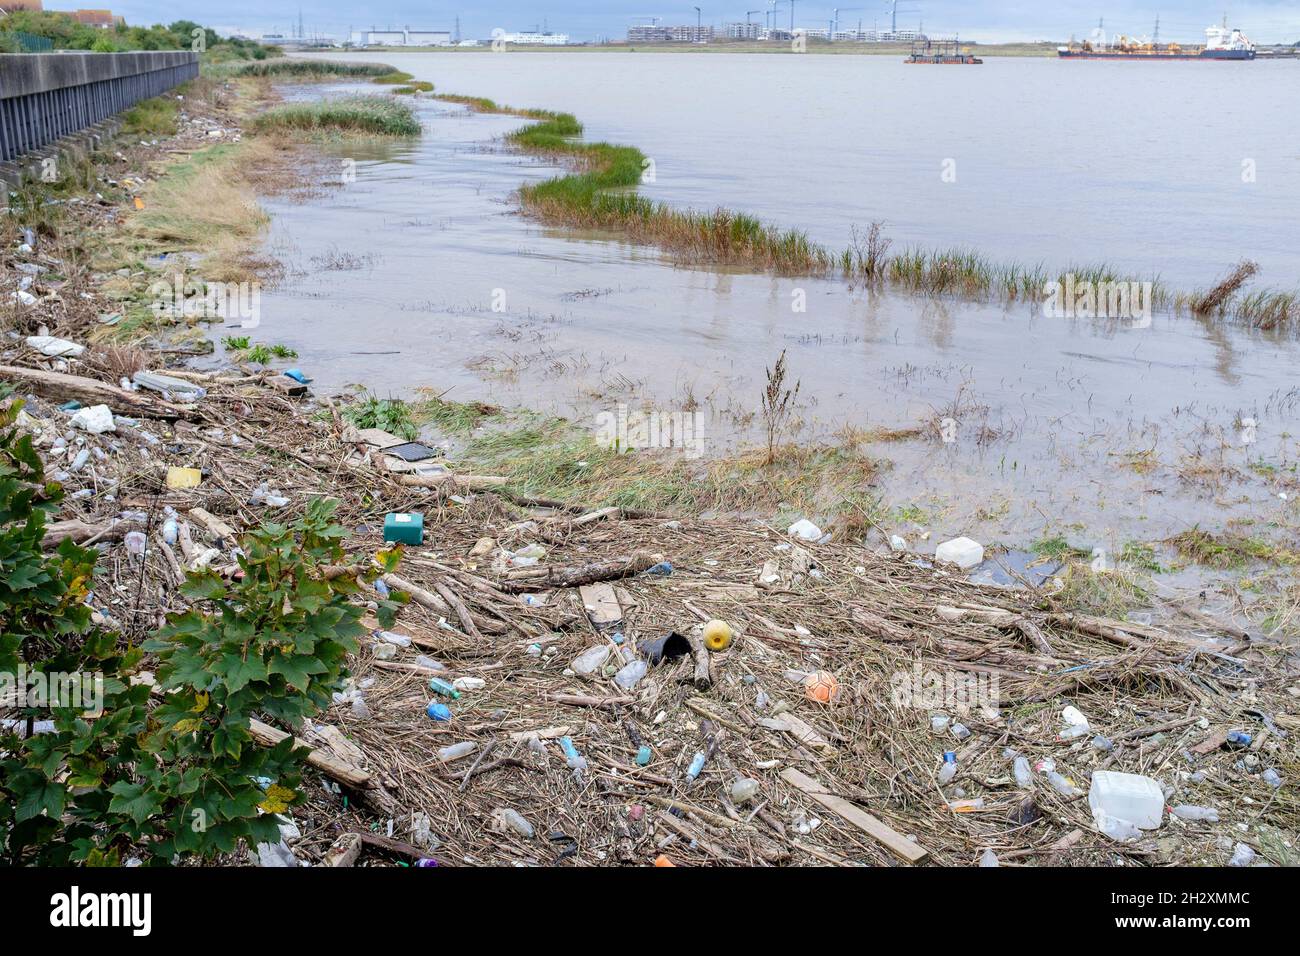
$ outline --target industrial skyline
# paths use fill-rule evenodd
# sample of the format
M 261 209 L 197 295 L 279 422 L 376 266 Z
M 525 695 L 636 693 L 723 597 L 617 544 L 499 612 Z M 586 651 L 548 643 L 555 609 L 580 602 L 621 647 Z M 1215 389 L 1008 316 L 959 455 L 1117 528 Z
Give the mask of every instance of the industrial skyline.
M 132 23 L 148 23 L 190 18 L 227 32 L 295 34 L 301 21 L 304 32 L 344 38 L 352 30 L 376 28 L 451 31 L 464 38 L 487 39 L 493 30 L 562 32 L 582 43 L 624 39 L 629 27 L 649 23 L 711 26 L 720 31 L 729 23 L 758 22 L 786 28 L 824 29 L 837 20 L 836 4 L 796 0 L 740 0 L 724 3 L 647 2 L 643 0 L 611 0 L 597 12 L 576 0 L 550 0 L 542 4 L 512 0 L 463 6 L 453 2 L 420 3 L 413 0 L 394 0 L 359 12 L 355 6 L 336 0 L 317 0 L 279 7 L 249 0 L 222 0 L 217 4 L 195 0 L 127 0 L 113 6 Z M 1073 34 L 1085 37 L 1103 16 L 1109 31 L 1149 35 L 1158 16 L 1162 38 L 1194 40 L 1223 16 L 1261 42 L 1291 42 L 1300 37 L 1300 15 L 1293 0 L 1251 0 L 1242 3 L 1205 0 L 1062 0 L 1048 4 L 1017 0 L 898 0 L 898 29 L 915 29 L 923 23 L 935 32 L 958 33 L 973 41 L 1061 41 Z M 893 4 L 879 0 L 852 0 L 837 9 L 839 29 L 889 30 Z

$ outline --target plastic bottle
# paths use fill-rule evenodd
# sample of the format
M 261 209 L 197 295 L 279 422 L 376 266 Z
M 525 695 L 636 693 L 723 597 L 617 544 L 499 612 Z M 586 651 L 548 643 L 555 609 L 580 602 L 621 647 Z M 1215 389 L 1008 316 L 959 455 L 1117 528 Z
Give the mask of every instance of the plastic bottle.
M 174 518 L 168 518 L 163 525 L 162 532 L 164 541 L 169 545 L 176 544 L 178 537 L 178 524 Z
M 457 678 L 453 682 L 453 686 L 456 690 L 463 691 L 469 691 L 482 689 L 487 682 L 482 678 L 466 676 Z
M 468 741 L 441 748 L 438 752 L 439 759 L 445 762 L 450 762 L 461 758 L 473 752 L 477 746 L 476 742 Z
M 1170 813 L 1184 820 L 1202 822 L 1219 822 L 1219 817 L 1216 809 L 1191 805 L 1180 805 L 1171 809 Z
M 406 648 L 411 646 L 411 640 L 409 637 L 385 630 L 374 630 L 371 635 L 380 641 Z
M 1142 831 L 1131 822 L 1110 816 L 1097 810 L 1093 815 L 1098 830 L 1111 839 L 1120 842 L 1128 842 L 1136 839 L 1141 836 Z
M 435 692 L 452 699 L 459 699 L 460 693 L 453 685 L 439 678 L 435 677 L 430 679 L 428 687 Z
M 502 808 L 497 811 L 498 818 L 518 834 L 527 839 L 532 839 L 535 831 L 532 825 L 516 811 L 511 808 Z
M 693 781 L 698 778 L 703 769 L 706 757 L 704 752 L 700 751 L 695 754 L 686 772 L 686 780 Z
M 1076 797 L 1082 792 L 1063 776 L 1055 771 L 1049 771 L 1046 776 L 1050 785 L 1058 792 L 1067 797 Z
M 1272 768 L 1267 768 L 1262 775 L 1263 781 L 1268 785 L 1276 789 L 1281 787 L 1282 783 L 1282 778 L 1276 769 Z
M 643 660 L 634 660 L 623 667 L 616 673 L 613 679 L 616 685 L 625 690 L 630 690 L 647 674 L 648 664 Z
M 442 671 L 447 669 L 445 665 L 425 655 L 422 654 L 417 656 L 415 663 L 419 666 L 434 670 Z
M 938 781 L 940 785 L 945 785 L 951 781 L 955 776 L 957 772 L 957 767 L 956 756 L 954 752 L 950 751 L 944 753 L 944 762 L 938 774 Z
M 576 749 L 571 737 L 565 736 L 560 738 L 560 744 L 565 756 L 567 766 L 576 772 L 584 771 L 587 767 L 587 763 L 585 759 Z
M 1255 858 L 1255 851 L 1249 846 L 1240 842 L 1235 845 L 1234 853 L 1228 865 L 1234 867 L 1247 867 L 1251 865 Z
M 964 724 L 958 723 L 954 723 L 951 728 L 951 731 L 958 740 L 963 740 L 971 736 L 971 732 Z
M 996 867 L 1000 866 L 999 860 L 993 850 L 990 848 L 985 850 L 981 857 L 979 865 L 981 868 L 990 867 Z
M 612 650 L 608 645 L 598 645 L 588 649 L 582 653 L 571 662 L 570 666 L 574 672 L 580 675 L 587 676 L 596 672 L 604 665 Z
M 1013 773 L 1018 785 L 1024 788 L 1032 787 L 1033 775 L 1028 760 L 1022 756 L 1017 756 L 1014 761 L 1013 766 Z

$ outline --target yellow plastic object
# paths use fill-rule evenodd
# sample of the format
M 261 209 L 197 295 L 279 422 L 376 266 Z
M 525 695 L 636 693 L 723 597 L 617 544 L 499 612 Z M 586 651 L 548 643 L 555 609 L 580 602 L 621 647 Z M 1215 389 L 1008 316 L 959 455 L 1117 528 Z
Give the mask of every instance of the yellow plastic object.
M 197 469 L 172 466 L 168 468 L 166 479 L 166 486 L 173 490 L 182 490 L 196 487 L 200 484 L 202 479 L 201 472 Z
M 703 628 L 703 640 L 710 651 L 721 651 L 726 649 L 731 643 L 733 635 L 731 627 L 724 621 L 716 619 L 709 621 Z

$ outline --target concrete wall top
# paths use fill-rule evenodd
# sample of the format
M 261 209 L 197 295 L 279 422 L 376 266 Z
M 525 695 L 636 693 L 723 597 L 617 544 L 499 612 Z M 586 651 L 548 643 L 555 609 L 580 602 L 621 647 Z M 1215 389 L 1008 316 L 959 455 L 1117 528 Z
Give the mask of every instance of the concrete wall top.
M 154 51 L 119 53 L 68 52 L 0 55 L 0 99 L 15 97 L 145 73 L 198 61 L 198 54 L 190 51 Z

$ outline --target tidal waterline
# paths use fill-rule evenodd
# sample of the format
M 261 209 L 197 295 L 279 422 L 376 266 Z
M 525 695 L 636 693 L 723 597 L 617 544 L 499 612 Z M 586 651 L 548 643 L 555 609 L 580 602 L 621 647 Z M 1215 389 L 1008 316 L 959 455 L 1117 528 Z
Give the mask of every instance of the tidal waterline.
M 1300 246 L 1293 238 L 1300 215 L 1300 135 L 1291 116 L 1300 63 L 1262 61 L 1243 64 L 1062 62 L 1048 58 L 993 58 L 972 70 L 918 70 L 890 57 L 590 53 L 350 54 L 353 58 L 380 58 L 445 92 L 486 96 L 500 103 L 572 112 L 586 125 L 586 138 L 635 145 L 654 161 L 654 181 L 641 187 L 647 197 L 702 210 L 723 206 L 781 226 L 806 230 L 812 240 L 841 250 L 853 228 L 881 219 L 897 246 L 972 248 L 994 262 L 1044 264 L 1050 271 L 1103 262 L 1124 275 L 1158 275 L 1172 287 L 1189 290 L 1207 286 L 1244 256 L 1260 262 L 1263 284 L 1284 288 L 1300 286 Z
M 1297 357 L 1292 339 L 1186 318 L 1157 317 L 1148 329 L 1115 322 L 1046 318 L 1033 306 L 1002 307 L 868 292 L 839 282 L 673 268 L 651 249 L 541 227 L 518 215 L 511 196 L 518 185 L 555 175 L 557 168 L 504 149 L 499 138 L 521 122 L 419 99 L 426 132 L 421 140 L 375 146 L 337 158 L 357 175 L 323 202 L 270 205 L 274 220 L 270 246 L 291 268 L 287 283 L 264 297 L 261 337 L 293 346 L 323 389 L 362 382 L 381 394 L 409 394 L 424 385 L 459 400 L 479 399 L 565 414 L 582 423 L 620 402 L 672 409 L 698 405 L 707 414 L 708 446 L 718 454 L 751 440 L 765 366 L 787 348 L 793 376 L 801 381 L 801 440 L 834 440 L 841 428 L 914 427 L 954 413 L 960 428 L 951 445 L 930 437 L 870 447 L 884 461 L 878 489 L 886 501 L 909 510 L 901 525 L 1019 544 L 1064 530 L 1118 552 L 1130 541 L 1159 540 L 1195 525 L 1219 529 L 1231 522 L 1287 526 L 1295 510 L 1277 496 L 1296 457 L 1296 391 L 1286 384 Z M 1245 418 L 1259 426 L 1250 445 L 1238 438 Z

